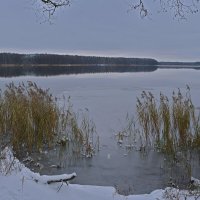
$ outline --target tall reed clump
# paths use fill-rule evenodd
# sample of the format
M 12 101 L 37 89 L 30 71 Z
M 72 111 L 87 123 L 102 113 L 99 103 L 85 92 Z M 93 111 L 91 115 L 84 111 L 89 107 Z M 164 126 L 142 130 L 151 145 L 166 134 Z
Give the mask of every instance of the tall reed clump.
M 40 88 L 34 83 L 29 81 L 27 84 L 22 83 L 16 86 L 13 82 L 7 85 L 5 91 L 0 93 L 0 133 L 2 144 L 8 143 L 7 142 L 11 144 L 15 152 L 19 153 L 26 152 L 40 151 L 40 150 L 52 147 L 59 143 L 63 145 L 67 141 L 74 144 L 80 148 L 86 148 L 89 143 L 89 139 L 92 135 L 93 130 L 89 130 L 89 121 L 85 121 L 85 128 L 82 128 L 69 101 L 66 106 L 65 102 L 63 107 L 59 106 L 57 99 L 52 96 L 48 89 L 46 90 Z M 64 135 L 65 140 L 62 139 Z
M 185 95 L 183 95 L 179 88 L 178 92 L 173 92 L 171 99 L 161 93 L 158 101 L 151 92 L 142 91 L 141 98 L 137 98 L 137 115 L 140 128 L 141 129 L 140 134 L 142 135 L 145 146 L 153 146 L 168 154 L 174 155 L 180 151 L 186 151 L 200 148 L 200 115 L 196 111 L 191 98 L 190 92 L 190 88 L 187 86 Z
M 30 151 L 38 150 L 46 146 L 50 146 L 53 142 L 54 137 L 57 129 L 59 117 L 59 110 L 54 99 L 48 90 L 44 90 L 40 88 L 34 83 L 28 82 L 26 86 L 23 82 L 17 86 L 12 83 L 6 85 L 6 89 L 1 95 L 1 100 L 0 98 L 1 106 L 0 115 L 1 117 L 0 128 L 4 138 L 6 138 L 12 145 L 15 151 L 20 151 L 22 150 L 32 152 Z

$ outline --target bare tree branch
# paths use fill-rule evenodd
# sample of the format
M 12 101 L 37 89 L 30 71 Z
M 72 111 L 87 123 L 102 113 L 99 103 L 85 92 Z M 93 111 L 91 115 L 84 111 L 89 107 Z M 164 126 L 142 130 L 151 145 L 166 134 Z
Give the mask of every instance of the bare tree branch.
M 71 2 L 71 0 L 34 0 L 34 3 L 38 4 L 40 9 L 38 10 L 41 10 L 43 14 L 47 17 L 48 20 L 51 20 L 52 17 L 59 8 L 64 8 L 62 7 L 70 6 Z
M 172 12 L 175 18 L 186 19 L 188 14 L 193 14 L 199 12 L 198 8 L 199 2 L 200 0 L 151 0 L 152 2 L 156 4 L 156 3 L 159 4 L 161 11 L 165 12 L 169 12 L 168 11 Z M 70 6 L 72 0 L 35 0 L 35 2 L 39 3 L 41 7 L 44 14 L 46 14 L 49 19 L 54 15 L 58 8 L 61 8 L 66 6 Z M 133 10 L 137 10 L 142 18 L 148 16 L 151 11 L 148 7 L 148 2 L 149 4 L 150 0 L 130 0 L 131 2 L 130 9 Z
M 49 16 L 54 14 L 57 8 L 67 6 L 71 5 L 70 4 L 70 0 L 41 0 L 42 2 L 43 4 L 44 2 L 44 7 L 43 5 L 44 11 L 45 11 L 49 13 Z
M 198 12 L 199 11 L 198 6 L 198 4 L 200 0 L 154 0 L 154 3 L 157 3 L 156 2 L 160 4 L 161 11 L 165 12 L 169 11 L 172 12 L 175 18 L 184 19 L 186 18 L 188 14 L 194 14 Z M 130 6 L 131 9 L 139 11 L 141 17 L 146 17 L 149 13 L 150 11 L 147 6 L 147 2 L 150 0 L 133 0 L 132 4 Z
M 131 5 L 130 4 L 130 8 L 135 10 L 139 10 L 140 16 L 142 17 L 146 17 L 148 15 L 148 11 L 146 7 L 143 2 L 143 0 L 139 0 L 139 2 L 135 4 L 135 3 Z

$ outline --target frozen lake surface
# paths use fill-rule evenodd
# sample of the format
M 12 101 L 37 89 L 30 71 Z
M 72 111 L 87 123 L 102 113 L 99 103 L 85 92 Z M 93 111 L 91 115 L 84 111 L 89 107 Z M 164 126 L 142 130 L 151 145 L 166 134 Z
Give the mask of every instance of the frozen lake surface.
M 75 183 L 91 185 L 106 185 L 118 187 L 122 193 L 147 193 L 159 188 L 164 188 L 169 180 L 169 176 L 163 168 L 163 161 L 158 153 L 153 152 L 147 157 L 141 157 L 140 153 L 132 151 L 127 154 L 126 150 L 118 146 L 114 135 L 124 127 L 126 114 L 135 115 L 136 97 L 139 97 L 143 90 L 150 91 L 157 96 L 161 92 L 171 96 L 172 92 L 178 88 L 185 90 L 186 84 L 190 85 L 193 102 L 196 107 L 200 107 L 200 70 L 190 69 L 158 69 L 152 72 L 110 73 L 62 75 L 46 77 L 42 76 L 23 76 L 8 78 L 0 78 L 0 83 L 2 90 L 6 84 L 12 81 L 16 83 L 29 80 L 36 82 L 41 88 L 49 88 L 52 93 L 57 96 L 70 96 L 74 107 L 75 111 L 83 110 L 87 108 L 90 116 L 96 124 L 97 132 L 100 137 L 100 152 L 91 159 L 83 159 L 72 162 L 67 162 L 66 167 L 58 170 L 54 169 L 46 169 L 45 173 L 70 173 L 74 171 L 78 174 Z M 197 167 L 195 168 L 193 177 L 200 178 Z M 49 159 L 47 164 L 55 164 L 53 159 Z

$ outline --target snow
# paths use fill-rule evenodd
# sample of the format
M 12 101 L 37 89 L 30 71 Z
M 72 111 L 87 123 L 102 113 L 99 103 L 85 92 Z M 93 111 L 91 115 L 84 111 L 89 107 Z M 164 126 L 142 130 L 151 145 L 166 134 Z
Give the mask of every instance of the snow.
M 193 177 L 191 177 L 191 181 L 192 181 L 194 186 L 200 186 L 200 180 L 197 179 Z
M 180 191 L 177 189 L 171 188 L 167 188 L 164 190 L 156 190 L 149 194 L 134 195 L 126 196 L 119 195 L 113 187 L 91 186 L 86 185 L 68 184 L 60 182 L 58 183 L 46 184 L 50 180 L 67 179 L 73 177 L 71 176 L 76 176 L 76 173 L 69 174 L 65 174 L 54 176 L 48 176 L 44 175 L 42 176 L 38 173 L 33 172 L 27 168 L 14 157 L 11 150 L 9 148 L 5 148 L 2 152 L 0 156 L 0 200 L 34 200 L 38 199 L 45 200 L 67 200 L 65 199 L 74 200 L 125 200 L 155 200 L 174 199 L 184 200 L 186 195 L 188 197 L 187 200 L 191 200 L 195 198 L 193 198 L 192 194 L 189 195 L 188 191 Z M 194 178 L 191 179 L 198 185 L 200 181 Z
M 0 186 L 1 200 L 21 200 L 19 199 L 28 200 L 33 200 L 38 199 L 47 200 L 45 199 L 52 200 L 64 200 L 68 199 L 73 200 L 90 200 L 88 199 L 94 200 L 98 200 L 102 199 L 106 200 L 117 199 L 125 199 L 124 197 L 117 194 L 114 188 L 110 187 L 87 186 L 79 185 L 73 185 L 71 184 L 67 185 L 63 185 L 59 191 L 60 183 L 53 184 L 49 185 L 38 183 L 21 174 L 5 176 L 0 176 Z M 130 196 L 126 199 L 133 199 L 137 200 L 144 199 L 156 199 L 153 197 L 157 197 L 161 196 L 161 191 L 156 191 L 148 195 L 144 195 Z

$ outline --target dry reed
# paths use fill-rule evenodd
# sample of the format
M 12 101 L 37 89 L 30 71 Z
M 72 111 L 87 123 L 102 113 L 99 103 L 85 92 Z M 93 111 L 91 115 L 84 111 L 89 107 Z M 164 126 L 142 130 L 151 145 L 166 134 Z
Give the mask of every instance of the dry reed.
M 93 134 L 95 131 L 95 124 L 88 118 L 84 117 L 80 120 L 78 119 L 76 114 L 73 110 L 72 105 L 68 99 L 67 106 L 65 102 L 63 108 L 59 105 L 56 98 L 47 90 L 42 89 L 35 83 L 29 81 L 27 84 L 21 83 L 17 86 L 13 83 L 6 85 L 5 91 L 0 93 L 0 129 L 1 143 L 3 144 L 8 143 L 12 145 L 14 151 L 18 153 L 38 151 L 52 147 L 58 144 L 64 146 L 68 143 L 72 143 L 76 148 L 76 152 L 88 155 L 93 155 L 94 149 L 93 142 Z M 65 98 L 61 100 L 65 101 Z M 83 121 L 80 124 L 79 121 Z
M 150 145 L 156 147 L 160 149 L 164 152 L 170 154 L 174 154 L 177 152 L 184 150 L 199 149 L 200 147 L 200 125 L 199 120 L 200 118 L 199 113 L 197 113 L 194 106 L 192 102 L 189 85 L 187 86 L 185 95 L 183 95 L 179 88 L 178 92 L 173 92 L 171 101 L 168 97 L 161 93 L 158 102 L 152 93 L 143 91 L 140 98 L 137 99 L 137 114 L 138 120 L 141 130 L 140 132 L 144 139 L 146 145 Z

